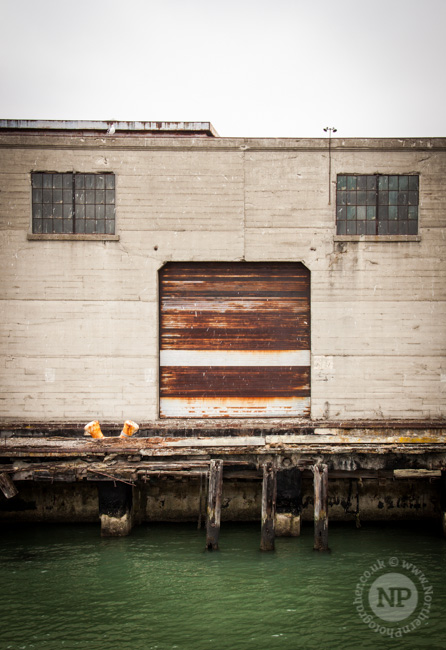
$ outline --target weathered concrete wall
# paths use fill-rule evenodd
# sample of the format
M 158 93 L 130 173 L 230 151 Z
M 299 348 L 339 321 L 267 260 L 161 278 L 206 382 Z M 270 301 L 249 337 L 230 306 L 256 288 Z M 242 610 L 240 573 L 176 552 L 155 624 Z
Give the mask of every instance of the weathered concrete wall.
M 328 502 L 329 506 L 329 517 L 331 521 L 416 520 L 426 518 L 440 518 L 440 480 L 411 479 L 385 480 L 381 479 L 345 480 L 329 480 Z M 73 522 L 99 522 L 98 490 L 95 483 L 50 484 L 18 482 L 19 495 L 9 500 L 0 495 L 0 520 L 7 521 Z M 134 489 L 134 507 L 133 518 L 136 523 L 155 521 L 199 521 L 200 483 L 196 478 L 181 480 L 159 477 Z M 260 521 L 261 511 L 261 481 L 232 480 L 223 482 L 221 521 Z M 303 479 L 302 484 L 302 520 L 309 521 L 313 520 L 313 484 L 311 479 Z M 206 485 L 203 484 L 201 508 L 203 526 L 206 518 Z
M 321 419 L 444 418 L 446 379 L 444 344 L 446 337 L 445 229 L 446 221 L 446 156 L 444 141 L 332 141 L 332 202 L 328 202 L 328 156 L 327 141 L 243 140 L 134 137 L 130 139 L 70 136 L 8 135 L 0 132 L 0 348 L 2 353 L 0 419 L 77 421 L 134 419 L 148 422 L 158 418 L 158 269 L 167 261 L 287 260 L 304 262 L 311 272 L 312 382 L 312 417 Z M 94 172 L 113 171 L 116 175 L 117 231 L 120 241 L 27 241 L 31 217 L 30 172 L 34 170 Z M 340 173 L 416 173 L 420 174 L 419 241 L 335 241 L 335 174 Z

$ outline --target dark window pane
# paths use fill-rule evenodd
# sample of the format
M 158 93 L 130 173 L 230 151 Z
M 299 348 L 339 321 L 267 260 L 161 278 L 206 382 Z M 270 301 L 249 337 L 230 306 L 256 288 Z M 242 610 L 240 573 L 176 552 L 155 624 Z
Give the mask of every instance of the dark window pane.
M 114 219 L 115 215 L 115 206 L 113 205 L 106 205 L 105 208 L 105 215 L 107 219 Z
M 416 206 L 418 205 L 418 192 L 414 191 L 409 191 L 408 201 L 409 205 Z
M 85 217 L 85 206 L 83 205 L 76 205 L 75 212 L 76 219 L 84 219 Z
M 115 202 L 115 194 L 114 190 L 106 190 L 106 203 L 109 204 L 114 204 Z
M 398 195 L 398 204 L 401 205 L 407 205 L 408 201 L 408 193 L 406 192 L 399 192 Z
M 366 224 L 366 234 L 371 235 L 375 235 L 376 233 L 376 222 L 374 221 L 367 221 Z
M 61 189 L 62 187 L 62 175 L 60 174 L 53 174 L 53 180 L 52 187 L 57 189 Z
M 95 194 L 94 190 L 86 190 L 85 195 L 85 202 L 88 204 L 94 204 L 95 202 Z
M 388 189 L 388 176 L 379 176 L 378 179 L 378 185 L 379 191 L 389 190 Z
M 76 218 L 75 224 L 76 232 L 76 233 L 80 234 L 84 234 L 85 232 L 85 220 Z
M 346 218 L 346 207 L 344 206 L 338 206 L 337 211 L 337 219 L 340 220 L 345 220 Z
M 365 220 L 366 218 L 366 207 L 364 206 L 358 206 L 356 212 L 356 218 L 359 220 Z
M 43 194 L 41 189 L 33 189 L 32 194 L 33 199 L 33 203 L 41 203 Z
M 367 176 L 358 176 L 357 179 L 357 190 L 366 190 L 367 188 Z
M 409 187 L 409 177 L 407 176 L 400 176 L 399 179 L 399 190 L 402 191 L 407 191 Z
M 403 234 L 404 235 L 408 234 L 408 221 L 406 220 L 402 220 L 404 221 L 399 221 L 399 228 L 398 230 L 399 234 Z
M 356 218 L 356 207 L 354 206 L 348 206 L 347 209 L 347 220 L 355 220 Z
M 38 173 L 33 173 L 32 176 L 32 186 L 36 188 L 41 188 L 42 186 L 42 174 Z
M 376 183 L 377 177 L 373 175 L 369 175 L 371 176 L 367 176 L 367 190 L 376 190 Z
M 44 218 L 48 218 L 52 217 L 52 204 L 43 204 L 43 216 Z
M 96 184 L 95 182 L 96 189 L 104 190 L 105 188 L 105 177 L 102 175 L 97 175 L 96 178 Z
M 70 204 L 64 204 L 63 207 L 63 217 L 64 219 L 68 219 L 72 218 L 72 205 Z
M 32 211 L 33 217 L 38 218 L 42 218 L 43 214 L 42 205 L 40 204 L 34 204 L 33 207 Z
M 43 188 L 52 188 L 52 174 L 43 174 L 42 177 L 42 182 Z
M 341 235 L 345 235 L 346 233 L 346 226 L 347 222 L 345 221 L 339 221 L 337 225 L 337 234 Z
M 378 224 L 378 234 L 380 235 L 384 235 L 388 234 L 388 225 L 387 227 L 388 222 L 386 221 L 379 221 Z
M 114 220 L 109 220 L 107 219 L 105 223 L 106 223 L 106 234 L 114 234 L 115 232 L 115 225 Z
M 95 221 L 93 220 L 86 220 L 85 225 L 85 230 L 86 234 L 94 234 L 95 232 Z
M 346 234 L 356 235 L 356 221 L 347 221 L 346 224 Z
M 366 221 L 362 221 L 358 220 L 357 223 L 357 233 L 358 235 L 362 235 L 366 234 Z
M 72 194 L 71 190 L 63 190 L 63 202 L 67 204 L 71 204 L 72 202 Z
M 398 234 L 398 222 L 396 221 L 389 221 L 388 224 L 388 234 L 390 234 L 394 235 Z
M 389 203 L 389 192 L 385 191 L 380 191 L 378 197 L 379 206 L 380 205 L 388 205 Z
M 348 194 L 344 191 L 338 191 L 337 194 L 337 204 L 340 205 L 346 205 L 347 195 Z M 108 203 L 109 203 L 108 199 L 107 202 Z
M 347 176 L 347 190 L 356 190 L 356 176 Z
M 53 223 L 53 232 L 59 234 L 61 234 L 62 233 L 62 229 L 63 223 L 62 219 L 55 219 Z
M 358 191 L 357 194 L 357 205 L 366 205 L 366 192 L 364 191 Z
M 408 215 L 409 219 L 413 220 L 418 218 L 418 207 L 416 206 L 409 206 L 408 211 Z
M 72 174 L 63 174 L 63 188 L 66 189 L 71 189 L 72 187 Z
M 96 201 L 95 199 L 96 204 L 104 204 L 105 202 L 105 191 L 103 190 L 96 190 Z
M 418 190 L 419 180 L 418 176 L 409 176 L 409 190 Z
M 51 234 L 52 232 L 52 219 L 43 219 L 43 233 L 46 234 Z
M 73 221 L 70 219 L 64 219 L 63 224 L 63 231 L 66 235 L 67 234 L 73 233 Z
M 76 174 L 75 177 L 75 188 L 78 189 L 84 189 L 85 187 L 85 179 L 83 174 Z
M 95 206 L 90 204 L 87 204 L 85 207 L 85 217 L 88 219 L 94 219 L 95 217 Z
M 33 232 L 41 235 L 43 226 L 42 222 L 42 219 L 34 219 L 33 222 Z
M 114 189 L 115 187 L 115 178 L 113 174 L 108 174 L 105 176 L 106 184 L 106 189 Z
M 401 219 L 407 219 L 408 217 L 408 208 L 409 207 L 400 205 L 399 207 L 398 205 L 398 218 Z
M 371 205 L 376 205 L 376 193 L 373 191 L 367 191 L 366 200 L 366 204 L 370 206 Z
M 52 189 L 43 189 L 43 203 L 52 203 Z
M 75 196 L 75 203 L 78 204 L 84 204 L 85 202 L 85 191 L 83 190 L 79 190 L 81 191 L 76 191 Z
M 388 195 L 389 197 L 389 205 L 397 205 L 398 201 L 398 192 L 396 191 L 389 191 Z
M 54 218 L 62 218 L 62 204 L 53 204 L 52 213 Z
M 388 211 L 388 216 L 389 220 L 397 220 L 398 216 L 398 210 L 397 206 L 389 206 Z
M 105 206 L 103 205 L 96 205 L 96 218 L 99 219 L 104 219 L 105 217 Z
M 96 233 L 100 234 L 104 234 L 105 232 L 105 220 L 101 219 L 100 220 L 96 220 Z
M 89 190 L 94 189 L 95 185 L 95 176 L 92 174 L 85 174 L 85 189 Z
M 347 191 L 347 205 L 356 205 L 356 191 Z
M 368 206 L 367 209 L 367 217 L 366 215 L 367 220 L 375 220 L 376 218 L 376 207 L 374 206 Z
M 389 186 L 389 190 L 392 191 L 398 190 L 398 176 L 389 176 L 389 182 L 388 180 Z
M 346 190 L 347 188 L 347 183 L 346 176 L 344 175 L 338 175 L 337 180 L 337 190 Z M 107 183 L 107 189 L 110 189 L 108 185 Z M 108 178 L 107 176 L 107 180 L 108 182 Z
M 378 218 L 380 220 L 387 220 L 388 218 L 388 207 L 386 206 L 381 206 L 379 207 Z
M 413 235 L 419 234 L 418 233 L 418 225 L 417 221 L 409 221 L 408 224 L 408 234 Z
M 53 203 L 62 203 L 62 197 L 63 197 L 62 193 L 62 189 L 54 189 L 53 192 Z

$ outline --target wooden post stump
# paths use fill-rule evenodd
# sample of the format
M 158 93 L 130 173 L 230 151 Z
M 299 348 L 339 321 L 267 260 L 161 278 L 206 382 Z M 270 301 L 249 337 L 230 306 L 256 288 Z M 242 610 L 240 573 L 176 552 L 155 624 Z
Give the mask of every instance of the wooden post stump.
M 210 465 L 207 511 L 206 532 L 206 548 L 210 550 L 218 550 L 219 546 L 218 544 L 220 531 L 221 501 L 222 496 L 223 474 L 223 460 L 211 460 Z
M 328 470 L 327 465 L 316 465 L 313 467 L 314 479 L 314 550 L 323 551 L 328 551 Z
M 446 470 L 441 470 L 441 481 L 440 494 L 441 510 L 442 526 L 443 534 L 446 538 Z
M 133 486 L 120 482 L 111 482 L 105 481 L 98 484 L 99 512 L 101 523 L 101 536 L 108 537 L 112 537 L 125 536 L 129 534 L 133 526 Z
M 302 506 L 301 479 L 301 472 L 296 466 L 291 468 L 283 469 L 277 471 L 277 493 L 276 504 L 275 533 L 276 537 L 281 536 L 291 536 L 295 537 L 300 535 L 300 517 Z
M 8 499 L 13 497 L 19 493 L 13 482 L 7 473 L 0 473 L 0 488 L 4 495 Z
M 261 538 L 260 549 L 263 551 L 272 551 L 275 547 L 275 525 L 276 503 L 276 493 L 277 489 L 276 476 L 276 470 L 272 462 L 266 462 L 263 467 L 262 502 L 261 525 Z

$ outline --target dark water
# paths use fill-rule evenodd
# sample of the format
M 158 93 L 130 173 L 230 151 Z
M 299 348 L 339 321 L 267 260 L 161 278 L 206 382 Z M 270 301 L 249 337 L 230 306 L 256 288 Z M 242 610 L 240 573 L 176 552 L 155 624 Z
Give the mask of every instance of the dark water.
M 204 533 L 191 525 L 147 525 L 136 527 L 127 539 L 100 539 L 98 526 L 26 526 L 3 530 L 0 542 L 0 577 L 2 588 L 0 649 L 39 649 L 56 650 L 76 648 L 126 650 L 152 649 L 225 650 L 233 649 L 278 650 L 344 648 L 446 648 L 446 542 L 436 528 L 421 523 L 415 527 L 364 525 L 359 531 L 349 524 L 330 527 L 330 555 L 312 551 L 312 527 L 307 523 L 299 539 L 278 538 L 274 554 L 259 552 L 259 524 L 222 525 L 220 552 L 204 552 Z M 418 610 L 410 617 L 396 624 L 375 618 L 387 636 L 372 630 L 361 619 L 354 603 L 356 585 L 367 570 L 379 560 L 386 562 L 412 562 L 424 575 L 424 587 L 411 575 L 423 601 L 428 585 L 432 586 L 428 615 L 418 628 L 401 632 L 402 638 L 389 637 L 388 629 L 398 629 L 414 620 Z

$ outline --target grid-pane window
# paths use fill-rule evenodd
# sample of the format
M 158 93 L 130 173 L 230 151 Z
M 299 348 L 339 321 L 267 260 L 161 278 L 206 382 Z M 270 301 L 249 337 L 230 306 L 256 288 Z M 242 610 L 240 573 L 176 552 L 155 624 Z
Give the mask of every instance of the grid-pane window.
M 419 175 L 353 175 L 343 174 L 337 176 L 337 235 L 418 235 Z
M 32 173 L 32 225 L 33 233 L 42 234 L 115 234 L 115 174 L 69 173 L 40 173 Z

